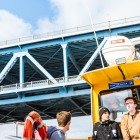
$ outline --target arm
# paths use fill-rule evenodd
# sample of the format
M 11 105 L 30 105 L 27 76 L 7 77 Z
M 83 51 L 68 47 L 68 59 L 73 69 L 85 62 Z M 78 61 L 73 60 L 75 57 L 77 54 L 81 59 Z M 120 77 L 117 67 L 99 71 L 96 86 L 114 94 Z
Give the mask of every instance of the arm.
M 117 130 L 118 140 L 123 140 L 123 138 L 122 134 L 121 129 L 118 123 L 117 122 L 116 128 Z
M 97 131 L 98 123 L 96 123 L 93 127 L 93 131 L 92 140 L 96 140 L 97 138 Z
M 128 115 L 124 115 L 121 120 L 121 129 L 123 137 L 124 140 L 129 140 L 130 139 L 128 127 L 128 118 L 129 116 Z

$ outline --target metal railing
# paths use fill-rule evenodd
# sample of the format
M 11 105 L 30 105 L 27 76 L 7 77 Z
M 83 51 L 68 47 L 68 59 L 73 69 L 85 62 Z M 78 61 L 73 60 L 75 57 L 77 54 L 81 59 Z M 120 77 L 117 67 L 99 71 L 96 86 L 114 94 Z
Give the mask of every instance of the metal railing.
M 56 78 L 56 81 L 59 83 L 54 83 L 49 79 L 42 80 L 36 81 L 34 81 L 22 83 L 11 84 L 11 85 L 0 86 L 0 92 L 11 91 L 12 89 L 12 91 L 14 90 L 15 91 L 29 88 L 40 87 L 40 88 L 46 86 L 44 87 L 48 86 L 48 87 L 52 85 L 56 86 L 54 85 L 58 84 L 56 85 L 61 84 L 72 83 L 78 80 L 75 80 L 77 79 L 78 75 L 74 76 L 69 76 L 67 80 L 66 81 L 64 77 Z M 80 82 L 82 79 L 79 80 Z
M 66 29 L 53 32 L 43 33 L 45 34 L 36 35 L 25 37 L 23 37 L 15 39 L 3 41 L 0 42 L 0 46 L 8 45 L 18 43 L 23 43 L 31 41 L 37 41 L 42 39 L 44 40 L 51 39 L 59 37 L 63 37 L 65 36 L 78 34 L 87 32 L 91 32 L 93 31 L 92 26 L 93 25 L 88 25 L 86 26 L 76 27 L 74 28 Z M 106 22 L 98 23 L 94 24 L 94 27 L 96 31 L 105 29 L 109 29 L 110 30 L 112 28 L 124 26 L 135 24 L 136 24 L 140 23 L 140 16 L 136 16 L 138 17 L 125 18 L 123 19 L 110 21 Z

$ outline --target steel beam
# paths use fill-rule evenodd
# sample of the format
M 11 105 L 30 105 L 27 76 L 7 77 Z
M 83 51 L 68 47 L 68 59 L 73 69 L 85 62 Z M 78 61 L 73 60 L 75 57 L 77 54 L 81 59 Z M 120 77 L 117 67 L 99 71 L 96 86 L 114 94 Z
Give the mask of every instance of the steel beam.
M 45 100 L 56 99 L 61 98 L 65 98 L 74 96 L 89 95 L 90 97 L 90 89 L 81 89 L 83 90 L 73 91 L 73 93 L 70 89 L 70 92 L 68 89 L 68 92 L 62 92 L 61 94 L 61 92 L 49 94 L 38 95 L 30 96 L 26 96 L 28 97 L 24 96 L 20 97 L 11 99 L 4 99 L 0 101 L 0 105 L 5 105 L 12 104 L 29 102 L 33 101 L 37 101 L 41 100 L 41 101 Z
M 72 53 L 70 49 L 68 49 L 68 54 L 70 59 L 77 70 L 79 73 L 81 70 L 79 66 L 78 66 L 73 54 Z
M 79 75 L 77 79 L 78 80 L 79 80 L 81 75 L 85 72 L 87 71 L 94 61 L 98 55 L 102 48 L 106 42 L 108 38 L 104 38 L 104 39 L 101 43 L 93 54 L 84 67 L 79 74 Z
M 32 56 L 28 53 L 26 53 L 27 58 L 41 71 L 46 77 L 47 78 L 51 79 L 49 80 L 52 81 L 54 83 L 59 83 L 45 70 Z
M 20 71 L 19 72 L 20 78 L 19 82 L 20 80 L 20 84 L 24 83 L 24 63 L 23 56 L 20 56 Z
M 69 99 L 71 102 L 72 103 L 80 110 L 83 114 L 88 115 L 76 102 L 70 98 Z
M 1 83 L 11 69 L 16 62 L 17 60 L 17 56 L 14 54 L 13 56 L 4 68 L 0 74 L 0 83 Z
M 66 83 L 68 80 L 68 55 L 67 44 L 61 44 L 63 51 L 63 58 L 64 72 L 64 76 Z

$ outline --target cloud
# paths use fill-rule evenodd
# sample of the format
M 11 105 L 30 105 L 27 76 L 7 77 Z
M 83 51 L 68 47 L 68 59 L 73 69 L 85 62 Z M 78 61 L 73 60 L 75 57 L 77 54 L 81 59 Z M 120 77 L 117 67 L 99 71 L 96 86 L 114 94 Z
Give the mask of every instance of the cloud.
M 8 40 L 17 38 L 21 37 L 30 36 L 32 31 L 32 26 L 28 23 L 27 23 L 22 19 L 5 10 L 0 10 L 0 41 Z
M 44 19 L 40 19 L 38 22 L 38 28 L 36 31 L 36 33 L 42 33 L 50 31 L 55 31 L 57 30 L 69 28 L 83 26 L 91 24 L 93 22 L 94 23 L 104 22 L 112 20 L 116 20 L 125 18 L 137 16 L 138 14 L 139 8 L 139 4 L 140 4 L 139 0 L 119 0 L 115 1 L 111 0 L 66 0 L 51 0 L 51 2 L 52 6 L 55 11 L 55 14 L 57 10 L 57 15 L 51 15 L 55 17 L 51 19 L 53 20 L 49 20 L 48 18 Z M 92 22 L 91 21 L 90 19 L 92 19 Z
M 66 29 L 88 25 L 91 25 L 91 18 L 93 23 L 105 22 L 108 21 L 120 19 L 137 16 L 139 12 L 139 8 L 140 2 L 139 0 L 119 0 L 115 1 L 111 0 L 50 0 L 51 6 L 52 13 L 51 18 L 47 17 L 40 18 L 37 22 L 36 20 L 36 27 L 33 31 L 33 28 L 31 24 L 26 21 L 26 22 L 21 18 L 9 12 L 4 10 L 0 10 L 0 36 L 1 36 L 0 40 L 5 40 L 22 37 L 23 36 L 28 36 L 34 34 L 40 34 L 44 33 L 57 31 L 59 30 Z
M 57 15 L 52 15 L 55 17 L 50 20 L 47 18 L 43 19 L 39 19 L 39 21 L 37 23 L 38 29 L 36 31 L 37 33 L 41 32 L 54 31 L 68 28 L 75 27 L 79 26 L 86 25 L 90 22 L 89 17 L 87 17 L 88 13 L 89 12 L 85 12 L 86 8 L 83 3 L 81 4 L 81 1 L 82 0 L 60 0 L 62 1 L 56 0 L 51 0 L 52 6 L 55 11 L 57 11 Z M 79 5 L 79 3 L 80 3 L 82 6 Z
M 51 32 L 59 30 L 59 26 L 58 28 L 56 22 L 53 22 L 48 19 L 50 18 L 42 18 L 44 19 L 39 19 L 37 22 L 37 28 L 34 32 L 34 34 L 38 34 L 43 33 Z
M 101 4 L 97 6 L 97 9 L 99 9 L 97 13 L 96 12 L 97 18 L 94 14 L 94 19 L 95 17 L 98 21 L 99 22 L 104 21 L 108 21 L 122 19 L 127 18 L 134 17 L 139 15 L 139 7 L 140 1 L 138 0 L 119 0 L 115 1 L 109 0 L 98 0 L 98 4 L 99 3 Z

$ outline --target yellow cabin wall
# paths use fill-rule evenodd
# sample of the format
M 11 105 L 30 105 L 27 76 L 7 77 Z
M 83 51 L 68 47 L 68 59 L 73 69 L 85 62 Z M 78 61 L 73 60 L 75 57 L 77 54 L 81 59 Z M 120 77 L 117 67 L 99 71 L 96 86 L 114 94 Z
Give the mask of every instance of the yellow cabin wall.
M 108 89 L 108 84 L 102 83 L 103 84 L 99 84 L 91 88 L 92 89 L 91 92 L 92 90 L 91 97 L 91 109 L 92 113 L 91 111 L 92 117 L 92 119 L 94 123 L 98 122 L 99 120 L 99 95 L 100 91 L 102 91 L 104 89 Z
M 112 66 L 107 67 L 91 71 L 89 71 L 85 73 L 81 76 L 91 87 L 91 110 L 92 118 L 94 123 L 98 121 L 99 121 L 99 94 L 100 92 L 105 90 L 109 90 L 109 83 L 120 82 L 128 80 L 133 80 L 135 86 L 140 86 L 140 60 L 135 60 L 137 61 L 131 61 L 133 62 L 118 65 Z M 129 86 L 130 88 L 134 86 L 130 86 Z
M 93 87 L 91 87 L 91 111 L 93 123 L 95 123 L 99 121 L 99 95 L 100 97 L 99 93 L 104 90 L 109 90 L 108 83 L 104 83 L 96 85 Z M 140 86 L 140 79 L 135 79 L 133 80 L 134 82 L 134 86 Z M 129 80 L 131 80 L 130 78 Z

